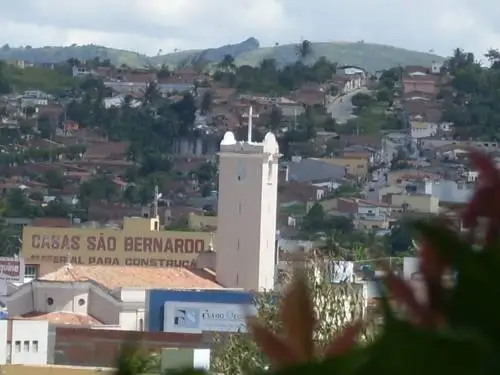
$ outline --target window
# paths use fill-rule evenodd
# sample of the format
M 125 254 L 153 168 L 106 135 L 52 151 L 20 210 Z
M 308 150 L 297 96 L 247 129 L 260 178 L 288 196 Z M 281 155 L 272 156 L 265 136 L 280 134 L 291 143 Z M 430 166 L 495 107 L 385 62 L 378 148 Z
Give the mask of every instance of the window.
M 7 364 L 11 363 L 11 357 L 12 345 L 11 341 L 7 341 L 6 344 L 6 362 Z
M 25 268 L 25 277 L 30 278 L 36 278 L 38 274 L 38 265 L 26 265 Z
M 21 341 L 15 341 L 15 351 L 16 353 L 20 353 L 21 351 Z
M 245 177 L 246 172 L 245 170 L 245 166 L 242 161 L 239 161 L 237 165 L 237 175 L 238 181 L 242 181 Z
M 158 221 L 155 221 L 154 224 L 154 230 L 157 231 L 159 230 L 159 225 Z
M 139 320 L 139 331 L 144 331 L 144 321 L 141 317 Z
M 24 341 L 23 346 L 24 353 L 25 352 L 29 352 L 30 350 L 30 342 L 28 341 Z
M 36 340 L 32 342 L 32 351 L 36 353 L 38 352 L 38 341 Z
M 53 298 L 49 297 L 48 299 L 47 297 L 47 305 L 51 306 L 52 304 L 53 306 L 54 302 Z
M 271 159 L 268 163 L 268 183 L 270 184 L 272 183 L 273 169 L 273 162 Z

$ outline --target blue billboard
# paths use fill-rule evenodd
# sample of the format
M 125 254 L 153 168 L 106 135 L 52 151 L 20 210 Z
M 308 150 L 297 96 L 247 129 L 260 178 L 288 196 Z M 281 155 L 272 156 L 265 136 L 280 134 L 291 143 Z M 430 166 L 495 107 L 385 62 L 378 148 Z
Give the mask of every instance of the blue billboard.
M 147 291 L 146 299 L 146 327 L 148 331 L 155 332 L 200 333 L 204 331 L 234 332 L 246 330 L 244 321 L 247 315 L 256 313 L 254 305 L 254 296 L 251 292 L 230 290 L 162 290 L 154 289 Z

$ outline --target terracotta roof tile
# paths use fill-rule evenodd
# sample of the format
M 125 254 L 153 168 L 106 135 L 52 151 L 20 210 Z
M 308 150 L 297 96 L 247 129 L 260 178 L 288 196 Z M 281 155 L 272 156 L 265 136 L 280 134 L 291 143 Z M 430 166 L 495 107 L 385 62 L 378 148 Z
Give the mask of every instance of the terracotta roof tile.
M 13 318 L 16 319 L 41 320 L 48 320 L 50 324 L 67 325 L 80 325 L 85 326 L 98 325 L 102 325 L 102 322 L 91 316 L 69 312 L 52 312 L 48 313 L 38 312 L 32 312 Z
M 153 268 L 126 266 L 79 266 L 73 265 L 69 273 L 66 267 L 61 268 L 38 279 L 40 280 L 68 282 L 92 280 L 109 289 L 114 289 L 123 287 L 151 288 L 192 289 L 213 289 L 222 288 L 222 286 L 215 282 L 213 274 L 203 270 L 183 268 L 179 267 L 159 268 Z

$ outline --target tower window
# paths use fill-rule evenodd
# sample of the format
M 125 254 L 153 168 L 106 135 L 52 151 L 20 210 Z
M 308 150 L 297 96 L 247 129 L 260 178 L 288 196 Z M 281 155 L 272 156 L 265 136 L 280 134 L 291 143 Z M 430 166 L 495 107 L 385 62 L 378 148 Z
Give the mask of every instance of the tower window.
M 272 160 L 269 160 L 268 165 L 268 183 L 272 183 L 273 164 Z

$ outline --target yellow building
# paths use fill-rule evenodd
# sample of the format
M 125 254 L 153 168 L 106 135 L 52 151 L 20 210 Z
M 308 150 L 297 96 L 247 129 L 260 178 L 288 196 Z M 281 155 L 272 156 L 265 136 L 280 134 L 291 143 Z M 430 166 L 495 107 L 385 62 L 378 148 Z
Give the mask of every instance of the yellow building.
M 368 174 L 369 166 L 369 160 L 366 158 L 324 158 L 320 160 L 327 162 L 331 164 L 345 167 L 347 174 L 358 177 L 364 177 Z
M 49 272 L 67 263 L 86 265 L 110 265 L 156 267 L 189 266 L 195 261 L 199 254 L 210 247 L 212 233 L 204 232 L 160 231 L 158 218 L 128 217 L 124 218 L 123 229 L 101 228 L 66 228 L 27 226 L 23 228 L 21 257 L 24 257 L 26 265 L 32 265 L 36 267 L 39 273 Z
M 393 206 L 400 207 L 405 207 L 406 210 L 411 211 L 422 213 L 439 213 L 439 198 L 431 195 L 419 194 L 389 194 L 386 201 Z

